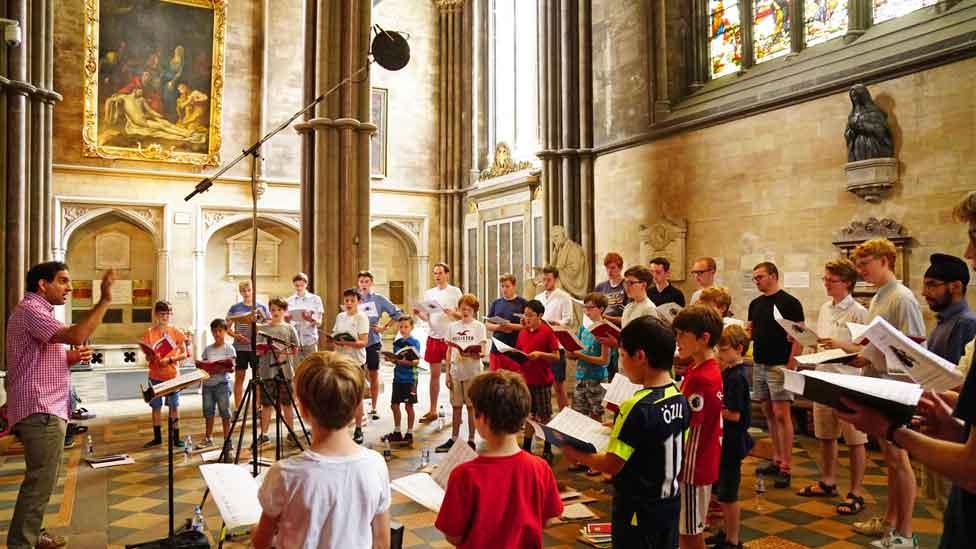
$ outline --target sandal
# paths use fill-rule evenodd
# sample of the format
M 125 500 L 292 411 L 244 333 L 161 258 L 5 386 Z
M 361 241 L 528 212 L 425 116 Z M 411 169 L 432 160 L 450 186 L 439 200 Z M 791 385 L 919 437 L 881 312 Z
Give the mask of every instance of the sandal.
M 836 484 L 832 485 L 827 484 L 822 481 L 818 481 L 816 484 L 808 485 L 801 491 L 797 492 L 797 495 L 804 497 L 834 497 L 838 496 L 837 488 Z
M 836 508 L 838 515 L 855 515 L 862 511 L 866 506 L 864 498 L 849 492 L 843 502 L 837 504 Z

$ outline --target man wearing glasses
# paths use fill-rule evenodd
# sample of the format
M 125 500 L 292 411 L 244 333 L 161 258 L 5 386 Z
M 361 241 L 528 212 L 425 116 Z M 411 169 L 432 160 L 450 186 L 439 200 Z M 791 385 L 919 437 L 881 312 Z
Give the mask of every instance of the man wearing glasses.
M 775 320 L 774 310 L 778 310 L 784 318 L 797 322 L 804 322 L 803 305 L 793 296 L 784 291 L 780 287 L 777 267 L 772 262 L 762 262 L 755 266 L 752 278 L 761 295 L 750 303 L 748 313 L 748 325 L 752 335 L 755 366 L 753 373 L 753 399 L 761 402 L 773 444 L 772 462 L 756 469 L 756 473 L 775 477 L 774 487 L 779 488 L 788 488 L 791 481 L 791 452 L 794 435 L 791 414 L 791 405 L 795 395 L 785 389 L 783 368 L 791 368 L 793 357 L 799 352 L 799 346 L 790 340 L 784 330 Z
M 689 305 L 694 305 L 700 298 L 702 291 L 707 288 L 714 286 L 714 280 L 717 268 L 714 258 L 710 257 L 702 257 L 695 260 L 692 267 L 691 273 L 699 287 L 692 295 L 690 301 Z
M 967 264 L 958 257 L 938 253 L 930 255 L 930 266 L 924 275 L 923 284 L 923 296 L 929 307 L 936 315 L 937 323 L 926 341 L 926 347 L 934 353 L 954 364 L 958 363 L 964 351 L 966 344 L 976 336 L 976 314 L 970 309 L 966 300 L 966 288 L 970 280 Z

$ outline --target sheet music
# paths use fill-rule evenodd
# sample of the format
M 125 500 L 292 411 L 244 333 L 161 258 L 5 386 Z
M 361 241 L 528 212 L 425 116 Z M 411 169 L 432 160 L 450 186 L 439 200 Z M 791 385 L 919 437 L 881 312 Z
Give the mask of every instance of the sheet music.
M 778 324 L 782 327 L 787 334 L 802 345 L 805 346 L 815 347 L 818 343 L 819 337 L 811 328 L 805 326 L 800 323 L 784 318 L 776 306 L 774 304 L 774 318 Z
M 262 514 L 262 509 L 258 499 L 259 480 L 251 477 L 250 473 L 245 469 L 235 464 L 206 464 L 199 467 L 201 473 L 219 510 L 221 516 L 229 529 L 257 524 Z
M 176 377 L 170 380 L 152 386 L 154 396 L 162 396 L 180 390 L 186 386 L 208 379 L 211 376 L 201 369 L 196 369 L 188 373 Z
M 202 461 L 207 462 L 215 461 L 219 458 L 221 453 L 222 453 L 222 449 L 216 449 L 214 450 L 206 451 L 201 453 L 200 456 Z
M 378 310 L 374 302 L 370 301 L 371 302 L 361 302 L 358 306 L 358 310 L 363 313 L 367 315 L 367 317 L 380 317 Z
M 849 322 L 845 324 L 850 333 L 852 342 L 856 343 L 860 342 L 863 338 L 865 333 L 869 327 L 869 325 L 857 323 Z
M 429 313 L 444 313 L 444 309 L 442 305 L 438 302 L 434 300 L 426 300 L 418 302 L 415 306 L 420 310 L 425 311 Z
M 956 370 L 956 366 L 928 350 L 905 335 L 879 316 L 872 321 L 864 335 L 883 352 L 890 372 L 905 372 L 915 381 L 927 389 L 942 391 L 954 389 L 964 382 L 964 376 Z
M 396 479 L 391 482 L 391 487 L 414 501 L 435 512 L 439 512 L 445 496 L 445 491 L 428 473 L 416 473 Z
M 453 445 L 445 457 L 438 465 L 430 476 L 440 486 L 446 490 L 450 473 L 459 465 L 474 459 L 479 456 L 462 438 L 458 438 Z
M 916 406 L 923 393 L 923 387 L 917 384 L 885 379 L 807 370 L 799 372 L 784 369 L 785 376 L 784 383 L 784 388 L 798 394 L 802 394 L 805 387 L 805 377 L 818 378 L 828 383 L 909 406 Z
M 90 459 L 86 460 L 93 469 L 107 468 L 121 465 L 132 464 L 136 462 L 127 454 L 121 454 L 116 456 L 104 456 L 101 458 Z
M 591 444 L 599 451 L 605 449 L 609 443 L 610 433 L 609 429 L 591 418 L 567 407 L 558 413 L 546 426 Z
M 485 322 L 492 323 L 498 325 L 506 325 L 511 323 L 508 320 L 502 317 L 498 316 L 494 316 L 490 317 L 483 317 Z
M 563 507 L 565 508 L 561 517 L 566 520 L 582 520 L 596 518 L 596 515 L 587 506 L 582 503 L 573 503 Z
M 850 353 L 838 348 L 796 356 L 795 359 L 798 363 L 813 366 L 827 362 L 834 361 L 847 357 L 852 357 L 857 355 L 857 353 Z
M 679 305 L 673 302 L 669 302 L 655 307 L 660 314 L 662 319 L 665 320 L 668 324 L 672 323 L 674 319 L 683 308 Z
M 522 352 L 514 348 L 495 338 L 492 338 L 492 342 L 495 344 L 495 348 L 501 353 L 505 353 L 511 351 Z
M 638 391 L 644 388 L 643 386 L 633 383 L 623 374 L 618 372 L 614 377 L 607 389 L 603 402 L 618 406 L 626 400 L 633 396 Z

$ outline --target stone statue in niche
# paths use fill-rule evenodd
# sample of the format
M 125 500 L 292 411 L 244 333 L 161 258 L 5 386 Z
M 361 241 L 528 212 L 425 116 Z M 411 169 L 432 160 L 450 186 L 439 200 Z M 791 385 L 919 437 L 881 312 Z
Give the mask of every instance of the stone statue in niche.
M 551 253 L 550 252 L 551 264 L 559 269 L 562 288 L 575 297 L 582 298 L 591 289 L 588 287 L 589 267 L 585 252 L 580 244 L 569 239 L 564 227 L 560 225 L 553 225 L 550 231 Z
M 646 265 L 652 259 L 656 257 L 665 257 L 671 264 L 671 281 L 685 281 L 687 223 L 683 221 L 674 221 L 663 215 L 660 220 L 650 225 L 641 225 L 639 234 L 640 238 L 640 259 L 642 264 Z
M 852 107 L 845 132 L 845 136 L 848 152 L 848 162 L 853 162 L 877 158 L 890 158 L 894 156 L 894 148 L 892 135 L 887 120 L 887 114 L 882 111 L 874 101 L 866 87 L 861 84 L 856 84 L 849 91 Z

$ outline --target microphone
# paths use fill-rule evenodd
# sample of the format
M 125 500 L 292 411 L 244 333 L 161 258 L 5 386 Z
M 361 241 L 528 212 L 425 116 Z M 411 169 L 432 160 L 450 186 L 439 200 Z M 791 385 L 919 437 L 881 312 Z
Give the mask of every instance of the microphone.
M 371 43 L 370 52 L 374 60 L 385 69 L 391 71 L 397 71 L 403 68 L 408 64 L 410 57 L 410 50 L 408 42 L 403 33 L 383 29 L 378 25 L 373 25 L 375 35 Z

